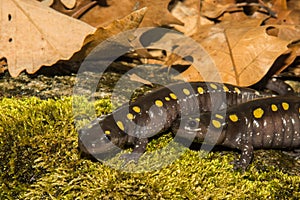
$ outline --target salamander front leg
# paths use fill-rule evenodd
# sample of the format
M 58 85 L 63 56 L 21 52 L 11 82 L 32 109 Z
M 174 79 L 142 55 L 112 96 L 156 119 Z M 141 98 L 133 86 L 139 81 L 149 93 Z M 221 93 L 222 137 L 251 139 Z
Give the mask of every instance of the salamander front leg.
M 119 157 L 125 161 L 124 165 L 132 161 L 136 163 L 138 163 L 139 158 L 142 156 L 146 149 L 148 142 L 148 138 L 139 138 L 141 139 L 137 139 L 134 143 L 133 151 L 130 153 L 126 153 L 120 156 L 122 157 Z

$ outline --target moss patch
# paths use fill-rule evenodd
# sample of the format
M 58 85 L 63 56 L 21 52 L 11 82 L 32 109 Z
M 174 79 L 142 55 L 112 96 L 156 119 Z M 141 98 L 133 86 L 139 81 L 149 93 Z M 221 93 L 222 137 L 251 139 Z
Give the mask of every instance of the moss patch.
M 300 198 L 300 177 L 287 174 L 267 165 L 264 171 L 257 170 L 254 162 L 244 174 L 232 171 L 232 167 L 229 163 L 234 159 L 234 152 L 225 153 L 221 152 L 210 153 L 204 156 L 204 152 L 188 150 L 183 152 L 182 156 L 167 166 L 153 171 L 141 173 L 128 173 L 116 170 L 98 162 L 82 157 L 77 148 L 77 133 L 74 127 L 71 98 L 63 98 L 55 100 L 41 100 L 37 98 L 29 98 L 25 99 L 0 99 L 0 114 L 1 118 L 0 125 L 0 199 L 73 199 L 77 198 L 112 199 L 123 199 L 127 197 L 134 199 L 157 199 L 161 198 L 170 199 L 241 199 L 245 198 L 254 199 L 295 199 Z M 168 144 L 171 139 L 170 135 L 165 135 L 152 141 L 148 148 L 148 152 L 155 152 L 154 156 L 150 158 L 146 155 L 141 158 L 141 163 L 160 164 L 159 159 L 172 160 L 178 149 L 175 145 L 162 153 L 157 153 L 156 149 Z M 102 100 L 97 103 L 97 113 L 108 113 L 111 108 L 107 100 Z M 131 167 L 137 167 L 132 162 Z M 155 158 L 159 161 L 154 162 Z

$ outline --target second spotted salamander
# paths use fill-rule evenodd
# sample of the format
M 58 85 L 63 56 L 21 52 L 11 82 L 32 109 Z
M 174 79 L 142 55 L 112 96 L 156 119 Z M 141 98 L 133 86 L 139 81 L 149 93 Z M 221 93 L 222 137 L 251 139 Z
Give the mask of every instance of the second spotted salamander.
M 300 97 L 294 96 L 289 97 L 276 97 L 253 100 L 230 108 L 223 112 L 209 112 L 194 116 L 186 116 L 174 123 L 172 127 L 173 131 L 179 138 L 192 140 L 194 142 L 204 142 L 211 145 L 219 145 L 240 150 L 241 154 L 240 159 L 235 164 L 235 168 L 241 168 L 245 170 L 252 158 L 254 149 L 300 149 Z

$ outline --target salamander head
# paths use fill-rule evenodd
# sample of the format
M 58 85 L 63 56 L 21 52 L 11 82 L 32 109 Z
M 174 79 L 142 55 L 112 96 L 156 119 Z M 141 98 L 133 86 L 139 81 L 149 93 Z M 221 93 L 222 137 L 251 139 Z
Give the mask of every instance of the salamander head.
M 91 155 L 98 159 L 103 159 L 107 157 L 113 157 L 114 155 L 122 150 L 119 146 L 125 144 L 127 139 L 126 134 L 122 133 L 114 123 L 110 123 L 111 121 L 110 116 L 103 118 L 98 118 L 94 120 L 88 125 L 78 131 L 78 143 L 80 150 L 86 154 Z

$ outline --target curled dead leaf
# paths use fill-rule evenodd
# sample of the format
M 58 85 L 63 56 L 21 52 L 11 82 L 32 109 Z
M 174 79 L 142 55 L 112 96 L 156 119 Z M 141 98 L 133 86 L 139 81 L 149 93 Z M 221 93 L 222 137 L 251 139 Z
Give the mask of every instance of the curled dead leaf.
M 87 36 L 84 41 L 82 49 L 73 56 L 72 60 L 81 60 L 83 59 L 102 42 L 107 39 L 119 33 L 127 31 L 138 27 L 142 20 L 147 10 L 147 8 L 143 8 L 141 9 L 136 11 L 119 20 L 115 20 L 114 22 L 107 26 L 98 28 L 94 33 Z M 128 43 L 128 38 L 124 38 L 124 43 Z
M 93 33 L 96 29 L 84 23 L 59 13 L 48 7 L 44 6 L 40 3 L 36 1 L 26 0 L 21 0 L 17 1 L 1 1 L 0 4 L 2 18 L 0 19 L 1 27 L 0 33 L 1 51 L 2 55 L 0 57 L 6 57 L 7 59 L 9 73 L 14 77 L 18 76 L 21 71 L 25 70 L 29 73 L 35 73 L 42 65 L 49 66 L 54 64 L 59 60 L 68 60 L 74 53 L 80 49 L 86 36 Z
M 57 12 L 51 8 L 47 7 L 36 1 L 26 0 L 20 0 L 18 1 L 0 1 L 1 11 L 2 14 L 0 19 L 1 27 L 0 31 L 1 53 L 0 57 L 6 57 L 8 64 L 8 69 L 11 76 L 16 77 L 24 70 L 31 74 L 34 73 L 43 66 L 50 66 L 56 63 L 60 60 L 68 60 L 73 57 L 74 53 L 78 52 L 75 57 L 81 60 L 99 43 L 109 37 L 122 31 L 138 27 L 145 13 L 145 9 L 139 10 L 126 17 L 122 20 L 116 21 L 107 27 L 96 29 L 85 23 Z

